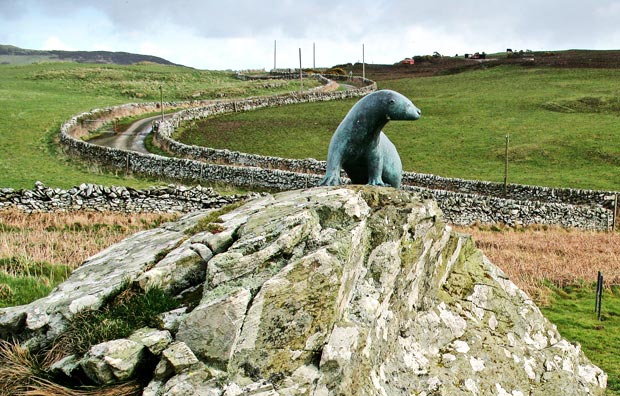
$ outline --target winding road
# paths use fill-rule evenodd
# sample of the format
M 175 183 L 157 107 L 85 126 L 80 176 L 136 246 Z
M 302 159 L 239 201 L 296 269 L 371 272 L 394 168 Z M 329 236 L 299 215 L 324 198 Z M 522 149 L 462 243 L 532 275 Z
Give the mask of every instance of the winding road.
M 151 153 L 145 148 L 144 141 L 146 137 L 152 130 L 152 124 L 154 120 L 161 118 L 161 115 L 157 115 L 139 120 L 133 123 L 125 132 L 118 134 L 107 134 L 89 140 L 89 143 L 114 148 L 134 151 L 145 154 Z M 173 116 L 172 114 L 164 116 L 167 117 Z
M 125 131 L 119 134 L 109 133 L 91 139 L 87 142 L 97 145 L 125 150 L 135 151 L 144 154 L 151 154 L 146 148 L 144 143 L 145 139 L 152 130 L 152 125 L 153 121 L 159 119 L 161 115 L 141 119 L 135 122 Z M 347 84 L 339 83 L 338 85 L 347 90 L 355 89 L 355 86 Z M 165 114 L 165 118 L 168 118 L 177 113 Z

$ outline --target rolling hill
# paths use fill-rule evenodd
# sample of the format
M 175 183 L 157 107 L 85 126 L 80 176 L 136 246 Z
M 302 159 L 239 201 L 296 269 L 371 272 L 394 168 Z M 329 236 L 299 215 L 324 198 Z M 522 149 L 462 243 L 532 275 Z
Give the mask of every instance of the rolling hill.
M 180 66 L 160 57 L 122 52 L 98 51 L 83 51 L 37 50 L 25 49 L 10 45 L 4 45 L 0 44 L 0 64 L 28 64 L 40 62 L 71 62 L 84 63 L 109 64 L 130 65 L 142 62 L 147 62 L 164 65 L 171 65 Z

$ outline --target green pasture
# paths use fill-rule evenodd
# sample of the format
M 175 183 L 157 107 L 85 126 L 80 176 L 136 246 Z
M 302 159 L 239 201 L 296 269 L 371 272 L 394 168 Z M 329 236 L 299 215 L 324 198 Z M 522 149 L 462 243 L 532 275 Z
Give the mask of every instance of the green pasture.
M 26 65 L 0 65 L 0 187 L 32 188 L 35 181 L 39 180 L 50 186 L 67 188 L 85 182 L 143 187 L 154 184 L 154 180 L 127 178 L 122 174 L 102 173 L 97 167 L 78 163 L 62 155 L 56 143 L 58 130 L 62 122 L 81 112 L 123 103 L 160 100 L 159 86 L 163 86 L 164 101 L 255 96 L 295 91 L 299 89 L 297 81 L 242 81 L 235 79 L 231 72 L 203 71 L 182 67 L 145 64 L 132 66 L 101 65 L 55 62 Z M 304 81 L 304 86 L 313 85 L 313 81 Z
M 608 374 L 608 386 L 606 395 L 620 395 L 620 356 L 617 352 L 617 347 L 620 343 L 620 291 L 615 287 L 605 292 L 602 299 L 601 321 L 598 320 L 597 315 L 594 311 L 595 299 L 595 288 L 590 286 L 576 286 L 560 289 L 552 287 L 553 291 L 553 303 L 548 307 L 542 309 L 545 316 L 556 325 L 562 336 L 574 343 L 579 343 L 588 358 Z
M 71 272 L 71 268 L 62 264 L 52 264 L 45 262 L 34 262 L 25 258 L 20 257 L 0 258 L 0 308 L 25 304 L 45 296 L 49 294 L 52 289 L 67 278 Z
M 415 122 L 390 122 L 384 130 L 399 150 L 405 170 L 454 177 L 495 181 L 503 181 L 506 135 L 510 134 L 508 180 L 513 183 L 593 189 L 620 189 L 620 70 L 530 68 L 502 66 L 472 72 L 436 77 L 379 81 L 379 88 L 396 90 L 411 98 L 422 111 L 422 118 Z M 355 100 L 295 105 L 224 116 L 184 126 L 176 138 L 188 143 L 281 157 L 325 159 L 331 135 Z

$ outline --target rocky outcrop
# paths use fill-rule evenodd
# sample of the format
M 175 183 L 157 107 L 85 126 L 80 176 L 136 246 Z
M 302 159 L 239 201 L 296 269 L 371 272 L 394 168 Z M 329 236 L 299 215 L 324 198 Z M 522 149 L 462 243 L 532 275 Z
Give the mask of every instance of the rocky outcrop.
M 80 368 L 95 382 L 107 383 L 134 376 L 139 356 L 149 356 L 158 362 L 148 375 L 144 395 L 264 395 L 601 395 L 606 385 L 606 375 L 586 358 L 580 349 L 563 339 L 530 299 L 476 248 L 470 238 L 447 227 L 435 202 L 404 191 L 360 186 L 316 188 L 263 196 L 229 212 L 206 211 L 183 218 L 180 222 L 130 238 L 88 261 L 48 297 L 27 306 L 0 310 L 0 328 L 5 337 L 29 333 L 31 348 L 50 342 L 63 328 L 63 322 L 81 310 L 99 308 L 114 283 L 129 282 L 146 288 L 158 284 L 182 296 L 202 290 L 189 306 L 162 315 L 160 329 L 141 329 L 128 338 L 93 346 L 85 356 L 77 356 L 63 369 Z

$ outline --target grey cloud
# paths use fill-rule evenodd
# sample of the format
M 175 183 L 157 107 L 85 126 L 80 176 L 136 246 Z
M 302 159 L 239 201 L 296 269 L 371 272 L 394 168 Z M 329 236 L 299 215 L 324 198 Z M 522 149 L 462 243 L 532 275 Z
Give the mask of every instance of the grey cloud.
M 70 13 L 77 7 L 90 7 L 106 15 L 119 31 L 124 31 L 181 27 L 204 37 L 214 38 L 231 37 L 245 37 L 279 31 L 291 37 L 302 37 L 311 29 L 320 28 L 326 29 L 335 26 L 338 18 L 345 16 L 347 11 L 344 7 L 331 5 L 329 1 L 305 2 L 284 0 L 271 2 L 258 2 L 250 0 L 240 0 L 196 1 L 190 0 L 164 1 L 130 0 L 112 0 L 104 1 L 86 0 L 78 2 L 67 0 L 59 0 L 52 2 L 34 1 L 30 4 L 37 3 L 49 13 Z
M 183 29 L 198 36 L 209 38 L 271 36 L 275 38 L 294 38 L 345 40 L 358 40 L 378 35 L 398 35 L 410 26 L 439 30 L 453 37 L 464 37 L 469 40 L 492 38 L 499 42 L 514 40 L 538 42 L 561 46 L 579 45 L 587 47 L 589 43 L 598 42 L 620 30 L 616 21 L 620 13 L 620 7 L 617 0 L 598 0 L 594 3 L 572 0 L 477 1 L 473 0 L 364 0 L 335 2 L 326 0 L 307 1 L 279 0 L 260 2 L 253 0 L 81 0 L 28 0 L 14 1 L 0 0 L 0 14 L 7 18 L 25 17 L 30 9 L 50 15 L 77 16 L 77 10 L 89 8 L 97 11 L 110 21 L 116 32 L 149 31 Z

